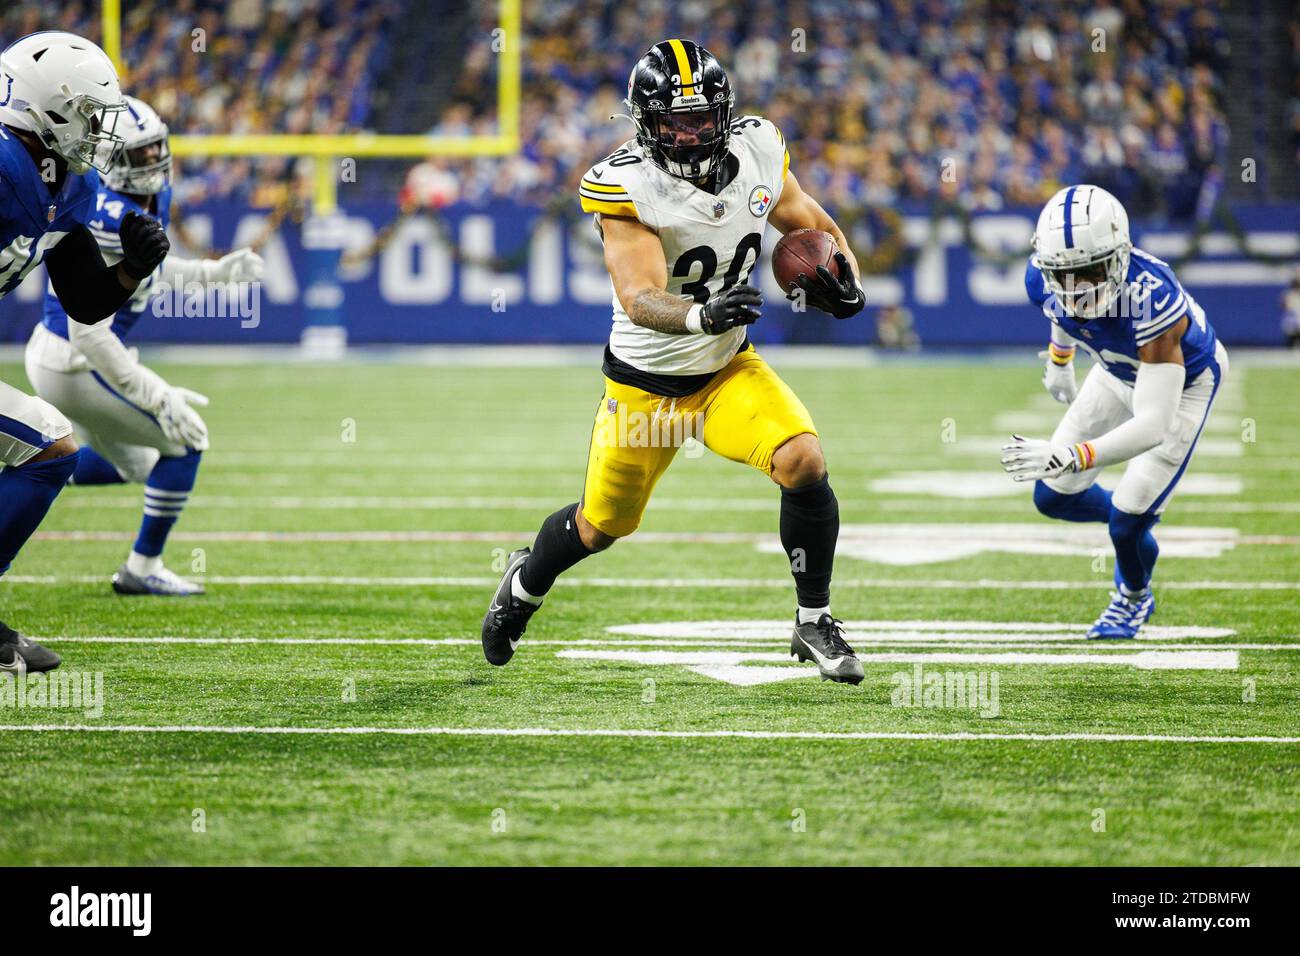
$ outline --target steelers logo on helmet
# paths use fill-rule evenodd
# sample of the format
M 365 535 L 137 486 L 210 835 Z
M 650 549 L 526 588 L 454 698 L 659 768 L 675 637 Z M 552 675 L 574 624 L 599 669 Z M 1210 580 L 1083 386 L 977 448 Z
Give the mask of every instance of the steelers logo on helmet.
M 629 77 L 627 106 L 637 129 L 637 141 L 651 161 L 673 176 L 690 180 L 706 179 L 727 153 L 734 97 L 727 74 L 717 59 L 708 51 L 689 40 L 670 39 L 654 45 L 638 60 Z

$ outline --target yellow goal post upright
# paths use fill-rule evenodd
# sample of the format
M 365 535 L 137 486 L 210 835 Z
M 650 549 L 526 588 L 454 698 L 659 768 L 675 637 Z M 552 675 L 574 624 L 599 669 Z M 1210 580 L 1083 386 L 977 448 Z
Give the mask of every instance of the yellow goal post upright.
M 499 29 L 489 38 L 499 58 L 497 76 L 497 130 L 494 135 L 452 136 L 409 134 L 262 134 L 172 135 L 169 141 L 174 156 L 282 156 L 311 157 L 314 161 L 312 220 L 304 226 L 304 238 L 311 229 L 328 231 L 337 211 L 340 160 L 346 159 L 379 158 L 421 158 L 436 156 L 467 158 L 510 155 L 519 152 L 522 75 L 522 0 L 498 0 Z M 123 63 L 121 36 L 122 0 L 102 0 L 102 45 L 122 75 L 124 89 L 129 90 L 129 65 Z M 303 333 L 303 344 L 314 351 L 341 350 L 347 339 L 344 327 L 308 324 Z

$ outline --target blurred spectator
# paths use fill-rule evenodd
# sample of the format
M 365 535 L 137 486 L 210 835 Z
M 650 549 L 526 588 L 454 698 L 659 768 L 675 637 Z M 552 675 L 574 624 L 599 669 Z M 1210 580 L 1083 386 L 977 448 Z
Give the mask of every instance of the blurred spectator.
M 881 307 L 877 312 L 876 325 L 876 337 L 878 345 L 883 349 L 911 351 L 919 349 L 921 344 L 920 337 L 914 330 L 912 313 L 907 308 L 897 305 Z
M 448 163 L 440 157 L 431 157 L 409 170 L 399 197 L 399 206 L 404 212 L 419 209 L 440 209 L 455 202 L 460 196 L 458 179 L 448 168 Z
M 1283 293 L 1281 298 L 1282 312 L 1281 328 L 1289 348 L 1300 348 L 1300 269 L 1298 269 L 1290 285 Z

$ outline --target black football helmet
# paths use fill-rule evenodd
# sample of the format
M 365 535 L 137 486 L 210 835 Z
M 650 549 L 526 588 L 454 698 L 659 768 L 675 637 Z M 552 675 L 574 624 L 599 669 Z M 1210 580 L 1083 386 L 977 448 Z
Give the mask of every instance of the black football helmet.
M 708 176 L 727 153 L 735 97 L 725 70 L 711 53 L 690 40 L 670 39 L 654 45 L 638 60 L 629 77 L 626 104 L 637 129 L 637 140 L 654 163 L 672 175 L 689 180 L 699 180 Z

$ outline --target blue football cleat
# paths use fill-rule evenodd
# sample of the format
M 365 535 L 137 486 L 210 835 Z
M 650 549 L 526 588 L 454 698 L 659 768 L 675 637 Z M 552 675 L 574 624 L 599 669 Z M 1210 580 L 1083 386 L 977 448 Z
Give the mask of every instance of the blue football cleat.
M 1121 590 L 1112 592 L 1112 602 L 1085 635 L 1090 639 L 1132 639 L 1136 637 L 1140 628 L 1155 611 L 1154 595 L 1150 588 L 1137 592 L 1129 592 L 1121 586 Z

